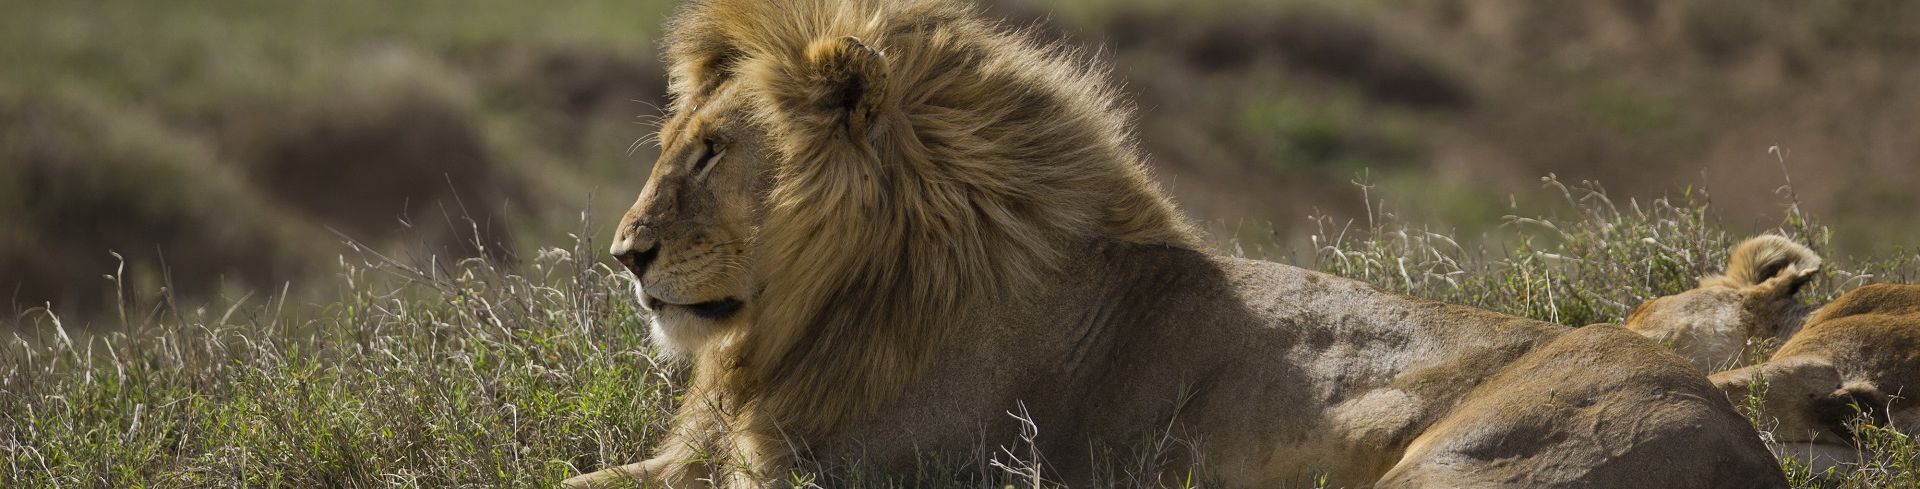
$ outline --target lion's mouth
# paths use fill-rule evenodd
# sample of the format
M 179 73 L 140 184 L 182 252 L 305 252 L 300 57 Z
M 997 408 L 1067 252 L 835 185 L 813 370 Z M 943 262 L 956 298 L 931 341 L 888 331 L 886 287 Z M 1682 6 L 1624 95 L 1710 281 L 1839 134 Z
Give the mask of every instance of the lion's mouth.
M 669 303 L 648 295 L 645 299 L 647 308 L 654 310 L 661 310 L 668 307 L 679 308 L 705 320 L 716 321 L 727 319 L 740 311 L 744 305 L 742 301 L 731 298 L 688 304 L 677 304 Z

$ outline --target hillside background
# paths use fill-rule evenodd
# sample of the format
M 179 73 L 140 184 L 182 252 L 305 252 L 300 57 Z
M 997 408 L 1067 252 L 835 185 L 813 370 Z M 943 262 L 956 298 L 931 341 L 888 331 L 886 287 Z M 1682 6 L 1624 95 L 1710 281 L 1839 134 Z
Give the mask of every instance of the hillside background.
M 1382 199 L 1400 218 L 1466 237 L 1502 230 L 1506 217 L 1570 213 L 1559 191 L 1542 187 L 1541 176 L 1600 182 L 1620 207 L 1683 195 L 1706 202 L 1717 225 L 1740 234 L 1782 226 L 1791 201 L 1833 229 L 1830 254 L 1905 258 L 1920 239 L 1920 3 L 1895 0 L 1769 1 L 1285 0 L 1281 1 L 1001 0 L 986 6 L 992 14 L 1078 46 L 1114 65 L 1113 76 L 1138 101 L 1140 137 L 1160 178 L 1226 250 L 1281 259 L 1313 253 L 1307 237 L 1328 224 L 1369 220 Z M 535 2 L 480 0 L 265 2 L 189 0 L 169 2 L 16 0 L 0 5 L 0 296 L 9 318 L 47 304 L 78 325 L 126 297 L 171 295 L 184 304 L 262 294 L 308 297 L 334 292 L 348 237 L 396 257 L 488 255 L 507 263 L 525 262 L 543 246 L 570 246 L 578 232 L 604 243 L 614 220 L 638 192 L 656 153 L 640 141 L 662 102 L 663 80 L 654 42 L 673 3 L 654 0 Z

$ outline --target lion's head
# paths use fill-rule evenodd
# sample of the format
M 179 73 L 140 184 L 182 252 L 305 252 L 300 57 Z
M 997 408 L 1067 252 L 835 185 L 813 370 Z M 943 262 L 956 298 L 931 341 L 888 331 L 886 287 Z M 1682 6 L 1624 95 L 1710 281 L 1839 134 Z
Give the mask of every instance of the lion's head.
M 752 99 L 733 93 L 718 93 L 699 106 L 689 106 L 664 123 L 659 132 L 662 154 L 640 196 L 617 227 L 611 253 L 632 272 L 634 289 L 642 306 L 653 313 L 652 335 L 667 351 L 694 352 L 718 333 L 741 323 L 756 302 L 759 285 L 747 266 L 753 238 L 767 211 L 762 197 L 771 184 L 765 133 L 752 119 Z
M 1794 357 L 1712 374 L 1708 379 L 1737 405 L 1745 405 L 1750 396 L 1760 402 L 1769 427 L 1778 443 L 1814 443 L 1840 445 L 1849 443 L 1851 436 L 1845 423 L 1851 418 L 1850 407 L 1855 404 L 1871 408 L 1876 402 L 1862 388 L 1847 386 L 1841 373 L 1829 360 L 1813 357 Z
M 1098 74 L 1071 53 L 1046 51 L 974 18 L 970 7 L 950 2 L 805 0 L 775 8 L 760 0 L 713 0 L 691 4 L 671 25 L 667 50 L 672 104 L 659 134 L 663 153 L 639 199 L 617 228 L 612 252 L 635 275 L 641 301 L 655 312 L 654 334 L 663 344 L 725 367 L 726 384 L 751 396 L 787 428 L 809 429 L 864 412 L 908 384 L 938 344 L 965 324 L 969 310 L 1029 288 L 1075 249 L 1095 239 L 1196 249 L 1197 236 L 1147 175 L 1127 128 L 1127 113 Z M 787 391 L 831 385 L 859 386 L 846 396 L 798 395 Z M 809 11 L 808 22 L 794 22 L 792 11 Z
M 1820 271 L 1821 258 L 1806 247 L 1780 236 L 1764 235 L 1741 242 L 1732 252 L 1724 275 L 1705 276 L 1695 289 L 1646 301 L 1632 311 L 1627 318 L 1627 328 L 1668 345 L 1677 353 L 1705 371 L 1716 371 L 1721 367 L 1739 363 L 1749 341 L 1788 336 L 1798 325 L 1809 308 L 1798 303 L 1794 296 Z

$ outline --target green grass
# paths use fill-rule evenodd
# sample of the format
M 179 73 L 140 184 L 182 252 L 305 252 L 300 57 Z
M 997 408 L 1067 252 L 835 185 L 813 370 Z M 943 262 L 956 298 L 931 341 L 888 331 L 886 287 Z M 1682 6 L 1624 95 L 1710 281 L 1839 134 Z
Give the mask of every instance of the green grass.
M 480 259 L 407 266 L 364 253 L 339 265 L 344 285 L 331 304 L 291 304 L 267 294 L 237 298 L 220 307 L 173 308 L 170 304 L 138 304 L 125 310 L 125 325 L 83 337 L 51 316 L 29 316 L 0 357 L 0 450 L 8 461 L 0 471 L 0 487 L 181 487 L 542 486 L 593 467 L 601 460 L 636 461 L 664 428 L 679 370 L 653 360 L 622 280 L 584 248 L 546 250 L 515 274 Z
M 581 227 L 566 248 L 547 248 L 511 270 L 488 260 L 423 257 L 414 263 L 359 249 L 345 254 L 336 268 L 340 285 L 334 298 L 320 303 L 290 302 L 275 291 L 261 291 L 203 305 L 178 305 L 165 301 L 123 304 L 114 323 L 87 333 L 43 311 L 22 315 L 0 355 L 0 487 L 481 486 L 539 487 L 606 464 L 639 461 L 664 432 L 684 375 L 683 368 L 655 357 L 621 275 L 602 261 Z M 1737 237 L 1718 230 L 1703 194 L 1650 202 L 1613 203 L 1592 187 L 1566 187 L 1549 179 L 1547 187 L 1567 200 L 1554 217 L 1510 218 L 1500 234 L 1475 243 L 1401 224 L 1386 209 L 1348 227 L 1323 217 L 1315 263 L 1323 270 L 1368 280 L 1384 288 L 1572 325 L 1617 321 L 1639 299 L 1689 288 L 1696 276 L 1714 268 Z M 1789 460 L 1797 487 L 1911 487 L 1920 450 L 1907 434 L 1864 425 L 1861 438 L 1872 463 L 1852 472 L 1815 475 Z M 1842 258 L 1814 295 L 1825 297 L 1861 281 L 1912 278 L 1913 261 L 1864 262 Z M 972 476 L 973 486 L 1035 485 L 1029 458 L 1016 448 Z M 916 486 L 954 479 L 954 472 L 933 469 L 892 481 L 833 481 L 831 486 Z M 1136 463 L 1115 455 L 1116 466 Z

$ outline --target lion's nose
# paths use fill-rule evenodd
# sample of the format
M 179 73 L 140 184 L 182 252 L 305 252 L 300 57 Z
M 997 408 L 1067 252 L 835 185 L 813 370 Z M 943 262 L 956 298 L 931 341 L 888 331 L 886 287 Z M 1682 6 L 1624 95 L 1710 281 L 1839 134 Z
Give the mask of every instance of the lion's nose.
M 611 254 L 637 278 L 643 278 L 648 267 L 655 261 L 659 253 L 659 245 L 650 227 L 643 225 L 634 228 L 633 232 L 617 237 L 611 249 Z
M 636 278 L 644 277 L 646 270 L 657 257 L 658 253 L 658 246 L 654 246 L 642 251 L 629 250 L 615 255 L 616 259 L 632 272 Z

